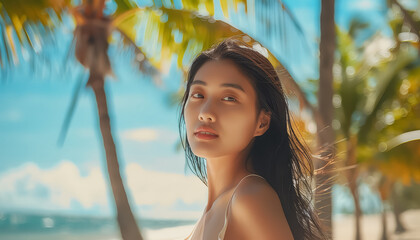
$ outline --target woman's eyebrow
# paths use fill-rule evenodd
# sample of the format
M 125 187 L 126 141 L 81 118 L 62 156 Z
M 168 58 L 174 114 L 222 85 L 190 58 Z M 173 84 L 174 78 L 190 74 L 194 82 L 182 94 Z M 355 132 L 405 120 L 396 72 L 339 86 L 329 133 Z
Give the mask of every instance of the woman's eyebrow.
M 223 83 L 219 86 L 224 87 L 228 87 L 237 89 L 245 93 L 245 91 L 240 85 L 232 83 Z M 207 84 L 207 83 L 201 80 L 195 80 L 190 84 L 192 85 L 196 85 L 194 84 L 206 86 Z

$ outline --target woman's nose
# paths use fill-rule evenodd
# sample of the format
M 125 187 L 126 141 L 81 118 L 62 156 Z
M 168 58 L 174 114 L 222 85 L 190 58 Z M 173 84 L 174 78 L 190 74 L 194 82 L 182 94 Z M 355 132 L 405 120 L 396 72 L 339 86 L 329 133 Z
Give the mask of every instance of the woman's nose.
M 214 111 L 212 109 L 212 103 L 209 101 L 208 101 L 204 104 L 203 104 L 198 117 L 199 117 L 199 120 L 204 121 L 209 121 L 214 122 L 216 119 Z

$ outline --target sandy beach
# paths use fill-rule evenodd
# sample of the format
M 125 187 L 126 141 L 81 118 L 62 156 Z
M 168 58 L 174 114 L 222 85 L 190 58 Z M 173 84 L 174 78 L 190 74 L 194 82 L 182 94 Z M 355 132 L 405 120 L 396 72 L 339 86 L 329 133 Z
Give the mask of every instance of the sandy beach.
M 407 230 L 407 231 L 403 233 L 398 235 L 394 233 L 395 227 L 395 223 L 394 216 L 390 213 L 387 214 L 388 231 L 388 235 L 390 240 L 420 240 L 420 208 L 415 210 L 411 210 L 405 211 L 402 215 L 402 221 Z M 361 222 L 361 231 L 363 240 L 380 240 L 382 232 L 382 224 L 381 215 L 376 214 L 372 215 L 366 215 L 362 217 Z M 354 233 L 355 225 L 353 216 L 348 215 L 346 216 L 338 216 L 334 219 L 333 223 L 334 233 L 334 239 L 341 240 L 355 240 Z
M 388 231 L 389 240 L 420 240 L 420 209 L 412 210 L 407 211 L 402 214 L 402 221 L 407 230 L 406 232 L 397 235 L 394 233 L 395 225 L 394 216 L 390 213 L 387 215 Z M 177 227 L 157 230 L 156 231 L 150 230 L 145 233 L 148 240 L 177 240 L 184 239 L 192 231 L 193 225 Z M 361 220 L 362 240 L 380 240 L 382 231 L 381 215 L 377 214 L 372 215 L 364 215 Z M 335 240 L 354 240 L 354 219 L 352 215 L 341 215 L 335 217 L 333 223 L 334 231 L 333 235 Z

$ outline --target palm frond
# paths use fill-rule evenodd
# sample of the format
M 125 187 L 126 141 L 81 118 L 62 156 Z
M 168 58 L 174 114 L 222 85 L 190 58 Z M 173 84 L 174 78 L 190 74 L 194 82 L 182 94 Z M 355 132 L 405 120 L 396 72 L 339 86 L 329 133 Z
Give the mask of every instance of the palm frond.
M 358 108 L 364 100 L 364 93 L 361 91 L 366 83 L 367 75 L 372 67 L 366 63 L 366 59 L 359 59 L 357 56 L 357 47 L 353 39 L 354 33 L 359 26 L 358 21 L 352 21 L 348 32 L 342 30 L 337 27 L 337 49 L 339 50 L 340 56 L 339 62 L 341 70 L 341 83 L 337 84 L 337 80 L 335 84 L 339 87 L 337 92 L 341 98 L 341 108 L 338 109 L 342 132 L 346 138 L 350 138 L 350 127 L 359 124 L 359 122 L 354 121 L 353 117 L 358 110 Z M 354 74 L 349 74 L 347 73 L 350 68 L 354 69 Z
M 210 47 L 214 44 L 228 37 L 236 37 L 241 38 L 250 45 L 263 51 L 276 69 L 283 81 L 288 87 L 289 93 L 295 93 L 299 98 L 302 105 L 309 108 L 313 111 L 316 111 L 310 104 L 297 84 L 283 65 L 269 50 L 265 48 L 253 38 L 240 30 L 223 21 L 217 20 L 210 16 L 203 16 L 193 11 L 170 9 L 162 7 L 158 9 L 151 7 L 139 8 L 130 10 L 117 18 L 112 23 L 137 45 L 149 60 L 152 65 L 160 71 L 166 71 L 170 63 L 172 54 L 177 54 L 177 64 L 179 68 L 186 72 L 192 59 L 200 52 Z M 134 41 L 138 38 L 138 42 Z
M 57 145 L 61 148 L 65 140 L 68 130 L 70 126 L 71 120 L 74 114 L 79 98 L 80 91 L 82 90 L 82 85 L 83 87 L 86 83 L 85 75 L 85 71 L 81 71 L 78 77 L 78 81 L 75 86 L 73 90 L 72 98 L 62 125 L 59 137 L 57 141 Z
M 416 58 L 415 53 L 407 49 L 407 50 L 400 49 L 394 60 L 390 62 L 377 78 L 378 82 L 378 85 L 376 89 L 368 98 L 364 109 L 366 117 L 363 122 L 358 133 L 358 136 L 360 143 L 366 143 L 368 136 L 371 131 L 369 131 L 373 126 L 375 118 L 377 120 L 377 113 L 382 107 L 384 103 L 388 100 L 393 98 L 397 91 L 402 79 L 400 73 L 407 68 L 411 68 L 413 63 Z
M 0 47 L 0 53 L 4 52 L 4 56 L 1 56 L 1 63 L 2 67 L 16 65 L 19 61 L 19 49 L 22 48 L 26 49 L 30 53 L 37 53 L 42 44 L 42 38 L 47 36 L 54 28 L 59 26 L 59 23 L 62 19 L 62 13 L 71 6 L 71 0 L 3 0 L 0 5 L 0 26 L 3 43 Z M 6 57 L 7 61 L 3 60 Z
M 206 16 L 202 16 L 192 11 L 163 8 L 158 9 L 147 7 L 135 9 L 114 20 L 114 25 L 120 29 L 131 39 L 139 39 L 139 43 L 136 43 L 150 60 L 153 66 L 162 71 L 170 59 L 171 54 L 178 54 L 177 59 L 178 67 L 182 69 L 186 69 L 194 56 L 225 38 L 240 35 L 251 44 L 257 43 L 255 40 L 241 31 L 222 21 Z
M 134 1 L 130 0 L 114 0 L 114 1 L 117 6 L 116 10 L 113 15 L 116 17 L 124 13 L 125 12 L 138 7 L 136 3 Z
M 132 49 L 134 49 L 135 56 L 135 60 L 139 65 L 139 70 L 149 76 L 151 76 L 154 81 L 155 85 L 160 85 L 162 81 L 158 70 L 151 65 L 149 60 L 146 56 L 142 51 L 134 42 L 132 37 L 130 37 L 125 33 L 118 28 L 116 28 L 116 31 L 120 34 L 122 38 L 123 46 Z
M 248 19 L 246 25 L 236 27 L 266 45 L 276 46 L 276 54 L 291 64 L 292 61 L 299 61 L 301 57 L 311 54 L 311 50 L 308 41 L 300 24 L 296 18 L 282 0 L 266 0 L 262 1 L 250 0 L 225 0 L 220 2 L 220 6 L 226 21 L 234 17 L 229 13 L 245 13 Z M 182 0 L 181 5 L 177 2 L 171 0 L 169 1 L 153 1 L 153 5 L 148 7 L 153 8 L 183 10 L 199 13 L 213 18 L 215 14 L 215 8 L 213 0 Z M 128 0 L 117 0 L 116 2 L 118 7 L 123 6 L 126 11 L 138 8 Z M 126 13 L 121 11 L 115 13 L 115 17 Z M 245 12 L 239 12 L 240 7 Z

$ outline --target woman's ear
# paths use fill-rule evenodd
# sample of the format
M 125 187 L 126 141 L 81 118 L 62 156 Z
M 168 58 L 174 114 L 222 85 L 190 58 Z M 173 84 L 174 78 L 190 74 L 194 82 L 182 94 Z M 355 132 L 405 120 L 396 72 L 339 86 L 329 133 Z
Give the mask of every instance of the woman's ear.
M 263 108 L 260 112 L 258 119 L 257 126 L 256 130 L 255 131 L 254 136 L 260 136 L 264 134 L 268 129 L 270 125 L 271 116 L 271 112 L 269 112 L 264 109 Z

